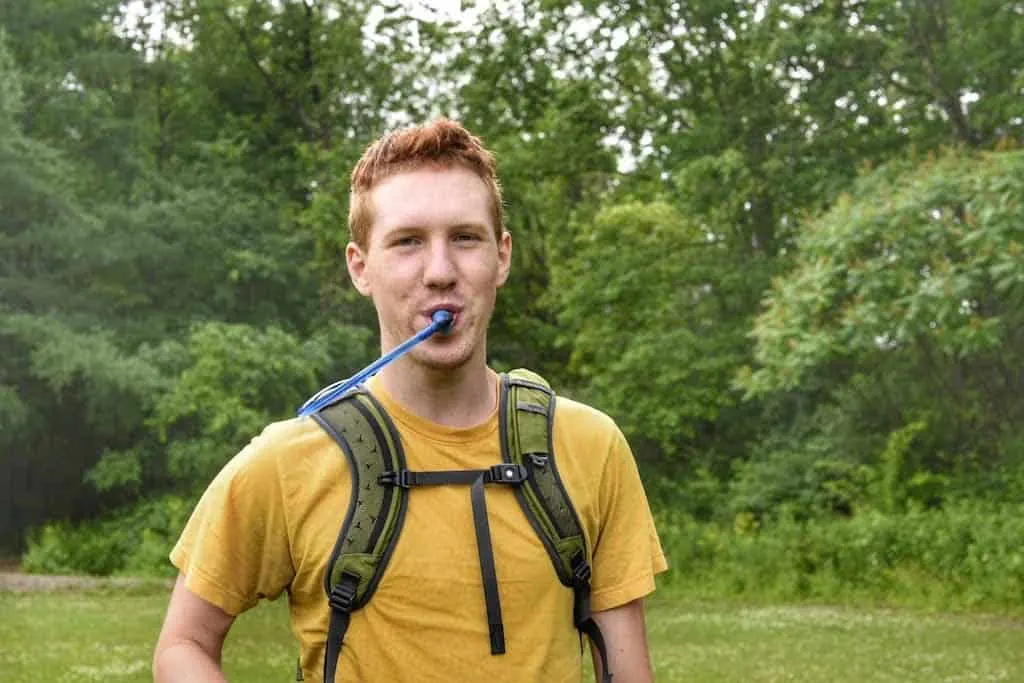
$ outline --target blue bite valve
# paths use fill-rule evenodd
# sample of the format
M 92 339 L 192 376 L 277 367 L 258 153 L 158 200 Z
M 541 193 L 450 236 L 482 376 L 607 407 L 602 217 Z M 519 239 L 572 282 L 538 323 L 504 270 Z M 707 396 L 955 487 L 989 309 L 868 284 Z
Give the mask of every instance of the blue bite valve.
M 433 313 L 432 318 L 433 324 L 438 326 L 439 331 L 443 334 L 449 333 L 454 322 L 454 317 L 451 312 L 442 309 Z
M 448 334 L 454 322 L 454 316 L 450 311 L 442 309 L 434 312 L 431 317 L 431 324 L 409 339 L 393 349 L 350 378 L 336 382 L 322 389 L 304 403 L 298 411 L 299 416 L 310 415 L 333 403 L 343 395 L 375 374 L 382 368 L 408 352 L 411 348 L 437 333 Z

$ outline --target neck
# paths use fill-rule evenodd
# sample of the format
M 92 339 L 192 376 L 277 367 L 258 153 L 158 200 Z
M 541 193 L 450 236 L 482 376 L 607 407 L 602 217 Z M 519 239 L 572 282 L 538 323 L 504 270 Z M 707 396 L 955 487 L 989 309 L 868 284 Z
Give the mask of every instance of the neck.
M 377 379 L 391 397 L 413 413 L 434 423 L 455 428 L 468 428 L 486 421 L 495 410 L 498 378 L 482 359 L 478 362 L 470 362 L 458 368 L 440 370 L 424 366 L 404 358 L 382 369 Z

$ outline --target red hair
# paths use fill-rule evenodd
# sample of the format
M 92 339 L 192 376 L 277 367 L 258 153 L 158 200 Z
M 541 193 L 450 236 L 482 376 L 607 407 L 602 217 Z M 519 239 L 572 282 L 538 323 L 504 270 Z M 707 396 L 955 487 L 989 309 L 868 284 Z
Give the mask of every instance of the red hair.
M 384 136 L 369 145 L 352 172 L 350 187 L 349 228 L 352 240 L 363 249 L 367 248 L 370 229 L 373 221 L 373 207 L 369 195 L 380 182 L 396 174 L 432 165 L 442 168 L 463 168 L 472 172 L 484 182 L 491 196 L 491 213 L 496 239 L 500 240 L 504 227 L 504 217 L 501 189 L 497 178 L 494 156 L 484 146 L 482 141 L 457 122 L 443 117 L 428 123 L 395 131 Z

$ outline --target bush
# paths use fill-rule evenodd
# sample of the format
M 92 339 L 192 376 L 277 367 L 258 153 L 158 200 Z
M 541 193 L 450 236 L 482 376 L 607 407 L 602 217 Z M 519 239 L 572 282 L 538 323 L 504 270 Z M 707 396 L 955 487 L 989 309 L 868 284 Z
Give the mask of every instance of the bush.
M 23 570 L 35 573 L 63 573 L 100 575 L 129 574 L 136 576 L 173 576 L 176 571 L 167 556 L 185 524 L 195 502 L 173 495 L 154 500 L 145 501 L 107 517 L 74 526 L 65 522 L 48 523 L 29 536 L 28 548 L 22 559 Z
M 799 521 L 790 516 L 758 523 L 740 516 L 733 528 L 695 522 L 686 516 L 665 512 L 658 513 L 658 526 L 672 568 L 665 585 L 702 597 L 741 597 L 747 600 L 808 600 L 836 602 L 865 602 L 943 609 L 979 609 L 1020 613 L 1024 591 L 1024 505 L 961 503 L 934 510 L 913 509 L 901 514 L 864 513 L 848 519 L 815 519 Z

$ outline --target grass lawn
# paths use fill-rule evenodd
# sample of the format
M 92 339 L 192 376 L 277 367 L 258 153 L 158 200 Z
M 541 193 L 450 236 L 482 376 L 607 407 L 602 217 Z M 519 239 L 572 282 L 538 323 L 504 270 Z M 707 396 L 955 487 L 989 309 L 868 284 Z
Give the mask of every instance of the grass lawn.
M 982 616 L 926 615 L 908 612 L 799 606 L 746 608 L 728 605 L 679 602 L 660 597 L 648 605 L 651 646 L 659 682 L 711 683 L 716 682 L 926 683 L 981 681 L 1024 681 L 1024 623 Z M 166 602 L 166 592 L 151 587 L 118 591 L 58 592 L 24 594 L 0 593 L 0 679 L 3 683 L 105 681 L 151 681 L 150 656 Z M 262 606 L 242 616 L 229 637 L 224 660 L 230 680 L 239 682 L 292 681 L 296 651 L 290 635 L 283 602 Z

